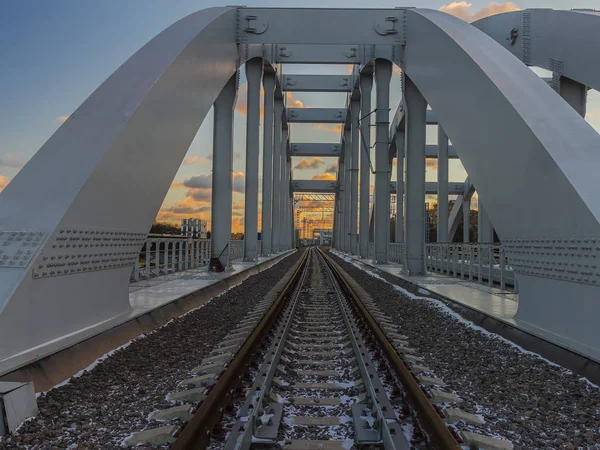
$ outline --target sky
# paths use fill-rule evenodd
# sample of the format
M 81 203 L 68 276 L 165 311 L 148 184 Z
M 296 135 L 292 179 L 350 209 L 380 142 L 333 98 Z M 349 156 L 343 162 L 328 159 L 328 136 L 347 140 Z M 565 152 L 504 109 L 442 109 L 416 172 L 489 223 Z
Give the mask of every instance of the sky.
M 143 45 L 161 31 L 179 19 L 197 10 L 220 4 L 202 0 L 104 0 L 100 2 L 65 0 L 58 2 L 41 2 L 37 0 L 3 0 L 0 4 L 0 191 L 4 188 L 23 166 L 64 121 L 106 78 Z M 165 199 L 157 219 L 178 223 L 181 218 L 195 217 L 210 220 L 210 190 L 212 139 L 212 111 L 203 123 L 182 164 Z M 560 9 L 599 7 L 598 0 L 534 0 L 499 3 L 475 0 L 468 2 L 451 2 L 423 0 L 417 6 L 442 10 L 468 21 L 505 11 L 536 7 Z M 234 184 L 233 231 L 243 231 L 243 196 L 245 161 L 245 77 L 242 70 L 240 88 L 234 121 Z M 286 0 L 248 1 L 243 3 L 249 6 L 357 7 L 386 8 L 398 6 L 396 2 L 373 0 L 367 3 L 356 0 L 314 1 L 293 2 Z M 293 159 L 294 177 L 298 179 L 329 179 L 335 176 L 335 159 Z M 339 142 L 339 127 L 320 125 L 291 125 L 292 142 Z M 292 107 L 343 107 L 345 99 L 343 94 L 296 93 L 287 100 Z M 313 73 L 332 74 L 349 73 L 350 66 L 321 66 L 285 65 L 282 72 L 289 74 Z M 600 131 L 600 93 L 590 90 L 587 120 Z M 392 114 L 400 101 L 400 70 L 394 70 L 391 86 Z M 450 161 L 450 181 L 464 181 L 465 173 L 458 161 Z M 427 181 L 435 181 L 435 160 L 427 163 Z M 428 126 L 428 144 L 436 144 L 436 132 L 433 126 Z

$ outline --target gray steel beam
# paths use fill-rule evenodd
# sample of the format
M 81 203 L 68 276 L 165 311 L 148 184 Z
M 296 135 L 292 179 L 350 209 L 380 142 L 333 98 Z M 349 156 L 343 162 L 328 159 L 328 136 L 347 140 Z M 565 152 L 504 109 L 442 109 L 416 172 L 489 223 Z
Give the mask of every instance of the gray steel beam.
M 236 72 L 230 79 L 217 98 L 214 104 L 213 135 L 212 185 L 211 222 L 211 258 L 218 258 L 225 269 L 229 266 L 229 251 L 225 250 L 231 240 L 232 214 L 233 158 L 233 131 L 234 109 L 237 96 L 238 73 Z
M 353 79 L 352 75 L 284 75 L 282 80 L 283 90 L 291 92 L 348 92 L 352 90 L 353 84 Z
M 357 232 L 358 222 L 358 194 L 359 162 L 359 132 L 358 128 L 360 109 L 360 99 L 356 98 L 351 101 L 351 175 L 351 187 L 350 196 L 351 200 L 350 211 L 351 216 L 350 221 L 350 252 L 355 255 L 358 254 L 358 236 Z
M 597 56 L 600 52 L 600 14 L 587 14 L 583 12 L 545 9 L 525 9 L 525 10 L 495 15 L 474 22 L 471 24 L 488 35 L 526 64 L 540 67 L 576 81 L 581 84 L 600 90 L 600 60 Z M 509 31 L 514 29 L 514 39 L 507 39 Z
M 262 256 L 269 256 L 271 253 L 272 241 L 272 228 L 273 176 L 274 118 L 274 105 L 275 73 L 272 71 L 266 71 L 263 77 L 264 97 L 263 144 L 263 157 L 262 196 L 261 239 L 261 252 Z
M 463 195 L 465 190 L 464 183 L 448 182 L 447 185 L 447 189 L 448 195 Z M 438 182 L 425 182 L 425 193 L 429 195 L 438 193 Z M 390 181 L 390 193 L 395 194 L 397 193 L 397 181 Z
M 564 76 L 559 76 L 559 93 L 563 99 L 577 111 L 579 115 L 585 118 L 587 102 L 587 88 L 585 85 Z
M 287 108 L 287 114 L 288 122 L 291 123 L 344 123 L 346 119 L 346 109 L 328 108 Z
M 296 64 L 358 64 L 362 62 L 361 54 L 360 50 L 363 46 L 355 45 L 322 45 L 310 46 L 299 44 L 286 44 L 284 45 L 276 45 L 272 55 L 264 55 L 273 63 Z
M 369 233 L 369 200 L 371 172 L 370 167 L 370 145 L 371 140 L 370 117 L 366 117 L 371 113 L 371 95 L 373 80 L 372 66 L 368 66 L 360 73 L 361 106 L 361 117 L 363 118 L 361 122 L 360 163 L 360 183 L 359 240 L 359 252 L 361 258 L 368 258 Z
M 291 143 L 291 155 L 298 157 L 339 157 L 341 153 L 341 144 L 325 143 Z
M 345 197 L 346 193 L 345 172 L 346 174 L 345 165 L 345 161 L 340 159 L 338 166 L 337 182 L 338 190 L 338 204 L 337 208 L 338 226 L 338 249 L 341 251 L 345 251 L 345 241 L 344 236 L 345 230 L 344 228 L 346 211 L 345 210 Z
M 493 242 L 493 227 L 490 220 L 488 215 L 486 212 L 482 201 L 479 198 L 478 205 L 478 242 L 483 243 L 489 243 Z
M 326 193 L 335 192 L 336 188 L 336 182 L 332 180 L 293 180 L 292 184 L 293 188 L 293 192 L 309 192 Z
M 244 228 L 244 261 L 255 261 L 258 256 L 258 197 L 259 175 L 259 141 L 260 119 L 260 86 L 263 66 L 262 60 L 257 58 L 249 60 L 246 64 L 247 90 L 247 116 L 246 139 L 246 161 L 245 184 L 245 205 Z
M 274 43 L 323 45 L 324 44 L 381 44 L 389 46 L 398 44 L 398 36 L 404 17 L 405 9 L 326 9 L 292 8 L 240 8 L 240 19 L 238 27 L 238 36 L 242 42 L 250 44 L 269 44 Z M 343 24 L 343 26 L 332 26 L 335 24 Z
M 348 128 L 344 128 L 343 133 L 344 138 L 345 168 L 345 203 L 344 230 L 345 251 L 350 254 L 351 248 L 351 214 L 352 192 L 352 182 L 351 178 L 352 164 L 352 153 L 351 130 Z
M 438 148 L 437 187 L 438 202 L 437 215 L 437 242 L 447 242 L 448 234 L 448 179 L 449 175 L 448 168 L 448 152 L 449 154 L 448 138 L 440 124 L 438 124 Z
M 396 212 L 395 235 L 395 243 L 404 242 L 404 193 L 405 189 L 404 172 L 405 150 L 405 131 L 398 129 L 396 139 L 396 157 L 397 161 L 396 168 L 397 173 L 396 192 Z
M 405 90 L 404 97 L 407 112 L 406 117 L 405 135 L 406 143 L 406 226 L 405 231 L 406 253 L 406 260 L 405 271 L 411 275 L 420 275 L 425 273 L 424 247 L 425 243 L 425 195 L 426 191 L 425 172 L 426 110 L 427 104 L 422 94 L 408 76 L 404 76 L 404 86 Z
M 272 217 L 273 230 L 272 233 L 272 251 L 276 253 L 280 252 L 281 218 L 282 173 L 282 156 L 283 152 L 282 147 L 283 138 L 287 139 L 287 130 L 284 134 L 282 127 L 283 99 L 276 97 L 274 107 L 274 127 L 273 180 L 273 194 Z
M 377 102 L 376 107 L 376 148 L 375 163 L 376 167 L 375 184 L 375 225 L 374 229 L 375 247 L 375 262 L 385 264 L 388 260 L 388 242 L 390 218 L 390 199 L 389 176 L 390 169 L 389 160 L 389 140 L 388 136 L 389 116 L 389 92 L 392 69 L 392 64 L 389 60 L 377 59 L 375 63 L 376 95 Z M 426 161 L 423 157 L 423 166 Z

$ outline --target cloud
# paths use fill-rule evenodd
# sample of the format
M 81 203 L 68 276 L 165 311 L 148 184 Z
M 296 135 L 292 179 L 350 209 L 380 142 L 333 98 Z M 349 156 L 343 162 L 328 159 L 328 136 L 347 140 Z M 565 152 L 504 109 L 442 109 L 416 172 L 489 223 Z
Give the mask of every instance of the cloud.
M 330 124 L 318 123 L 316 124 L 312 124 L 315 128 L 321 131 L 325 131 L 330 132 L 337 134 L 340 134 L 342 131 L 342 124 Z
M 57 120 L 61 122 L 65 122 L 69 117 L 68 115 L 60 115 L 62 116 L 57 116 L 56 119 Z
M 243 193 L 245 192 L 245 176 L 243 172 L 234 172 L 233 175 L 233 190 L 234 192 Z
M 24 166 L 29 159 L 25 154 L 21 153 L 7 153 L 3 155 L 0 155 L 0 166 L 15 168 L 19 169 Z
M 312 180 L 326 180 L 331 181 L 336 179 L 336 178 L 333 174 L 329 173 L 320 173 L 322 174 L 318 174 L 312 177 Z
M 293 98 L 293 96 L 292 92 L 286 92 L 286 103 L 288 108 L 305 108 L 305 106 L 302 101 Z
M 437 163 L 437 159 L 431 158 L 426 158 L 426 169 L 431 170 L 436 170 L 438 165 Z
M 322 158 L 318 157 L 315 157 L 311 158 L 302 158 L 294 168 L 299 170 L 310 169 L 315 169 L 319 167 L 324 164 L 325 164 L 325 162 Z
M 203 164 L 207 163 L 212 160 L 212 154 L 208 157 L 202 157 L 194 156 L 190 158 L 188 158 L 184 160 L 184 164 L 188 165 L 198 163 Z
M 7 186 L 10 181 L 7 177 L 0 175 L 0 191 L 1 191 Z
M 598 112 L 594 111 L 586 111 L 586 112 L 585 119 L 594 118 L 598 117 Z
M 245 205 L 244 202 L 240 202 L 242 201 L 233 203 L 232 208 L 234 210 L 241 209 L 239 210 L 244 209 Z
M 206 175 L 198 175 L 184 180 L 184 186 L 190 188 L 212 188 L 212 174 Z
M 337 173 L 337 169 L 338 167 L 337 163 L 335 163 L 330 165 L 326 168 L 325 173 L 331 174 L 335 174 Z
M 188 188 L 193 189 L 212 189 L 212 174 L 205 175 L 198 175 L 184 180 L 183 185 Z M 245 189 L 245 177 L 243 172 L 233 172 L 233 192 L 243 193 Z
M 480 9 L 474 10 L 472 8 L 472 4 L 465 1 L 461 1 L 459 2 L 453 2 L 440 8 L 440 10 L 447 13 L 455 16 L 467 22 L 472 22 L 491 15 L 520 10 L 520 9 L 514 2 L 507 2 L 501 3 L 491 2 L 486 6 Z
M 197 201 L 204 201 L 208 202 L 212 201 L 212 190 L 209 188 L 204 188 L 200 189 L 189 189 L 187 195 L 189 197 Z
M 184 183 L 177 182 L 173 182 L 170 187 L 170 189 L 179 189 L 184 188 L 186 187 Z

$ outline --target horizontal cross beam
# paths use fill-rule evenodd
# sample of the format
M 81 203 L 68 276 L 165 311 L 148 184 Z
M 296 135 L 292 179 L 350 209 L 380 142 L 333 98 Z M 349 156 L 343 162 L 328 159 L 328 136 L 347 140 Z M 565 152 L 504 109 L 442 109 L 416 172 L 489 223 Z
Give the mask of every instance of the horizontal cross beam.
M 344 123 L 346 118 L 346 109 L 330 108 L 288 108 L 287 113 L 288 123 Z
M 348 92 L 352 90 L 353 83 L 353 79 L 352 75 L 283 75 L 282 85 L 283 91 L 298 92 Z
M 323 193 L 335 193 L 336 183 L 337 182 L 328 180 L 293 180 L 292 184 L 294 192 L 300 192 Z
M 301 157 L 339 157 L 341 153 L 341 144 L 327 143 L 291 143 L 291 155 Z

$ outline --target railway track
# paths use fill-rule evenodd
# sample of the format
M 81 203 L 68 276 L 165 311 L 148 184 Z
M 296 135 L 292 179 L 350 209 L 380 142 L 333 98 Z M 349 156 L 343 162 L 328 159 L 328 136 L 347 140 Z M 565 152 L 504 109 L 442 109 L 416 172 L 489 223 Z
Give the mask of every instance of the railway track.
M 364 304 L 333 262 L 321 250 L 309 249 L 290 280 L 272 303 L 266 301 L 261 307 L 268 310 L 262 317 L 250 315 L 239 331 L 232 330 L 231 343 L 245 332 L 248 337 L 231 358 L 226 369 L 215 383 L 171 448 L 176 450 L 204 448 L 219 449 L 246 449 L 253 445 L 299 450 L 316 448 L 331 449 L 345 449 L 373 446 L 389 449 L 427 448 L 458 449 L 460 444 L 400 357 L 398 347 L 404 345 L 401 334 L 387 327 L 387 335 L 380 325 L 386 318 L 376 318 L 371 313 L 373 306 Z M 212 360 L 205 361 L 206 375 L 199 369 L 198 374 L 213 379 L 210 371 L 219 361 L 218 350 Z M 226 350 L 234 350 L 235 343 Z

